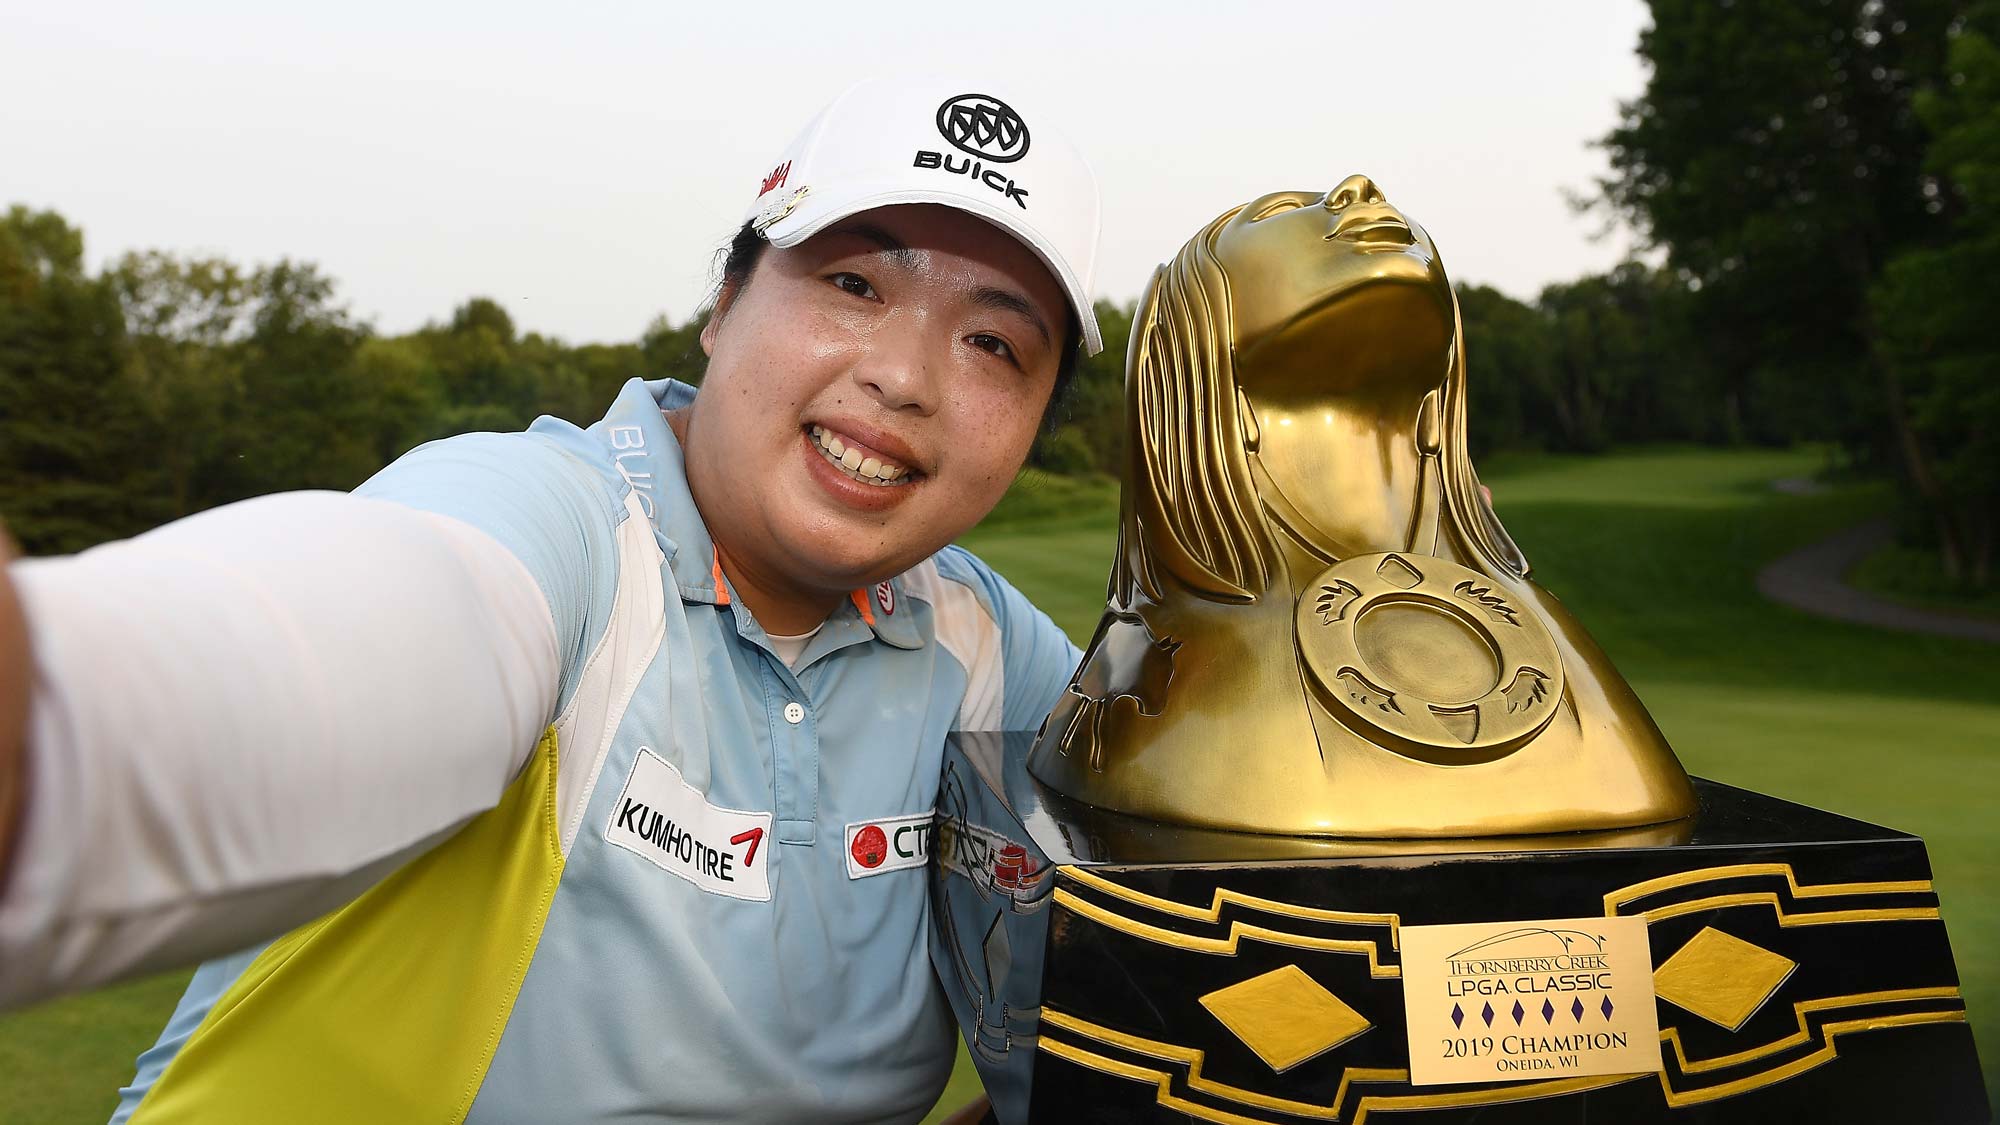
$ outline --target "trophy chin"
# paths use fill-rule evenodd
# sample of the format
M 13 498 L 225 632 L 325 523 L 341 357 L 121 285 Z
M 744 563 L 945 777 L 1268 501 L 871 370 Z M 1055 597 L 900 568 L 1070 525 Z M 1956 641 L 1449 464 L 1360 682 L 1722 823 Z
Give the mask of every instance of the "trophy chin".
M 1158 272 L 1136 315 L 1127 390 L 1128 446 L 1119 546 L 1105 615 L 1066 694 L 1039 732 L 1028 769 L 1043 785 L 1081 805 L 1183 828 L 1263 835 L 1371 840 L 1456 839 L 1614 831 L 1678 821 L 1695 811 L 1691 783 L 1635 693 L 1577 621 L 1527 576 L 1527 566 L 1479 493 L 1466 448 L 1465 358 L 1457 310 L 1429 239 L 1364 180 L 1340 196 L 1355 211 L 1281 194 L 1223 215 Z

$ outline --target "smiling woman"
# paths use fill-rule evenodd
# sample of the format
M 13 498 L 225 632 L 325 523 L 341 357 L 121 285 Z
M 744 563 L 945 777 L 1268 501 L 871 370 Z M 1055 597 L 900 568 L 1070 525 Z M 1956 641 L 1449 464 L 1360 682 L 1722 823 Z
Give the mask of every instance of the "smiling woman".
M 711 360 L 702 387 L 634 381 L 589 429 L 544 418 L 524 434 L 469 434 L 417 448 L 352 494 L 287 494 L 229 506 L 84 555 L 10 566 L 34 643 L 26 745 L 26 812 L 0 911 L 0 1005 L 210 956 L 123 1094 L 116 1120 L 915 1120 L 937 1099 L 955 1053 L 926 950 L 924 872 L 875 846 L 928 830 L 945 736 L 953 730 L 1032 728 L 1051 708 L 1078 656 L 1060 630 L 975 557 L 947 545 L 999 501 L 1078 350 L 1100 347 L 1088 297 L 1099 210 L 1089 167 L 1037 108 L 996 87 L 875 81 L 836 98 L 757 184 L 702 343 Z M 0 693 L 2 735 L 24 710 Z M 0 688 L 30 682 L 22 660 Z
M 1030 249 L 988 222 L 942 205 L 873 208 L 794 247 L 765 253 L 749 277 L 725 286 L 701 342 L 711 356 L 703 395 L 669 417 L 683 448 L 690 490 L 702 510 L 731 510 L 735 518 L 712 529 L 723 567 L 752 611 L 768 629 L 791 633 L 818 622 L 852 590 L 905 571 L 966 530 L 997 502 L 1024 460 L 1062 366 L 1053 329 L 1066 319 L 1062 291 Z

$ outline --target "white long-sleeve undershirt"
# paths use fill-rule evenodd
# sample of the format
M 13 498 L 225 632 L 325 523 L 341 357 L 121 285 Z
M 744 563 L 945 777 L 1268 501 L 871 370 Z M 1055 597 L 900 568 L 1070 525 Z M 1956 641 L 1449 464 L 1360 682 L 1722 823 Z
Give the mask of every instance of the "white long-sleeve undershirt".
M 11 878 L 0 904 L 0 1008 L 239 948 L 326 912 L 496 801 L 524 763 L 556 707 L 561 662 L 549 604 L 530 573 L 503 545 L 466 523 L 384 501 L 337 493 L 287 493 L 231 505 L 71 557 L 20 561 L 9 568 L 26 613 L 34 666 L 27 754 L 27 805 Z

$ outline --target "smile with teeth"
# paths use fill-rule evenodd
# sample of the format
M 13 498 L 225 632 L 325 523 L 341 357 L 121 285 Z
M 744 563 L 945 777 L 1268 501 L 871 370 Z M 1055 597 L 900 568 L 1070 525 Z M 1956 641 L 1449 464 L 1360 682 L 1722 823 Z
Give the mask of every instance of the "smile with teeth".
M 809 427 L 809 433 L 822 456 L 851 479 L 874 486 L 896 486 L 908 484 L 911 471 L 905 466 L 899 465 L 850 446 L 832 431 L 816 424 Z

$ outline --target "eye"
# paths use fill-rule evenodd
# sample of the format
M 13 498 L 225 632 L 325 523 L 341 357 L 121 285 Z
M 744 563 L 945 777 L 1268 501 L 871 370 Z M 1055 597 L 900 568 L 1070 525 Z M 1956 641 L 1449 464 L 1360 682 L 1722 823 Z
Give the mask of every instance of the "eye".
M 846 293 L 864 299 L 876 299 L 877 295 L 869 282 L 858 274 L 843 271 L 829 275 L 827 280 Z
M 989 352 L 1018 366 L 1018 360 L 1010 344 L 1000 337 L 985 332 L 968 337 L 968 342 L 975 347 Z
M 1259 211 L 1252 217 L 1251 222 L 1259 222 L 1289 210 L 1297 209 L 1302 205 L 1295 199 L 1288 198 L 1276 200 Z

